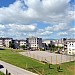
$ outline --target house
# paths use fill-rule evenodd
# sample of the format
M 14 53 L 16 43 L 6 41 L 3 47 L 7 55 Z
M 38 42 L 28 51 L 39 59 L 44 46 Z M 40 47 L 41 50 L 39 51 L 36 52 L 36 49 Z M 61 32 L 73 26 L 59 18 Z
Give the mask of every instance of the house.
M 38 49 L 42 48 L 42 38 L 34 37 L 33 36 L 29 38 L 26 38 L 27 42 L 27 46 L 32 49 L 35 50 L 40 50 Z

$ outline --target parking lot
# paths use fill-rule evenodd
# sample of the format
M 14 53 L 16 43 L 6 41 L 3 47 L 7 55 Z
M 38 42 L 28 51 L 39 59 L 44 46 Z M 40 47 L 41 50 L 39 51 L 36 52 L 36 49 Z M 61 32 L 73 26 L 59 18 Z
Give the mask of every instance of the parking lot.
M 37 60 L 46 62 L 52 64 L 60 64 L 66 62 L 74 61 L 75 60 L 75 56 L 64 55 L 60 54 L 51 53 L 44 51 L 29 51 L 25 52 L 19 52 L 20 54 L 30 57 L 34 59 L 38 59 Z

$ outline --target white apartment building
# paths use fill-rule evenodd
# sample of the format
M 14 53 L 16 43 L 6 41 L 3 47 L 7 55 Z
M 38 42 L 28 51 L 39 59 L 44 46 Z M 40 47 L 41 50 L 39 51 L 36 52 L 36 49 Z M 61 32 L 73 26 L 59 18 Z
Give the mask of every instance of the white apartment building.
M 6 38 L 5 41 L 5 47 L 9 47 L 9 43 L 12 42 L 12 38 Z
M 75 39 L 71 39 L 67 40 L 67 54 L 71 55 L 75 55 Z
M 42 49 L 42 38 L 32 37 L 28 38 L 27 39 L 27 43 L 28 47 L 32 48 L 30 49 L 39 50 L 41 47 Z
M 0 47 L 3 47 L 3 41 L 4 40 L 0 39 Z
M 9 43 L 12 42 L 12 38 L 0 38 L 0 47 L 9 47 Z
M 26 40 L 19 40 L 20 42 L 20 46 L 25 45 L 26 47 Z

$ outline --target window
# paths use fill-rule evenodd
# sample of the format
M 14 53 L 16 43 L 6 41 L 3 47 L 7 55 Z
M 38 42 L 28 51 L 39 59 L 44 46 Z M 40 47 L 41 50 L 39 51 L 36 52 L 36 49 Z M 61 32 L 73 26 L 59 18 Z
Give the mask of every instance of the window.
M 71 51 L 71 49 L 68 50 Z
M 68 45 L 71 46 L 71 44 Z
M 75 50 L 75 49 L 71 49 L 74 50 Z

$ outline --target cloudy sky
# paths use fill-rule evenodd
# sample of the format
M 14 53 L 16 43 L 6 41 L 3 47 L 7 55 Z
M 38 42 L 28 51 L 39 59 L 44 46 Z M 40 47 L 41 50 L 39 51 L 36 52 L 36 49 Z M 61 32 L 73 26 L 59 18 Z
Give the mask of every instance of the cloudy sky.
M 34 36 L 38 37 L 42 37 L 44 39 L 58 39 L 66 37 L 67 38 L 75 38 L 74 35 L 75 35 L 74 31 L 75 33 L 75 25 L 74 27 L 75 19 L 75 8 L 74 10 L 75 5 L 73 4 L 75 4 L 74 0 L 0 0 L 0 37 L 11 37 L 17 39 L 25 39 L 27 37 Z

